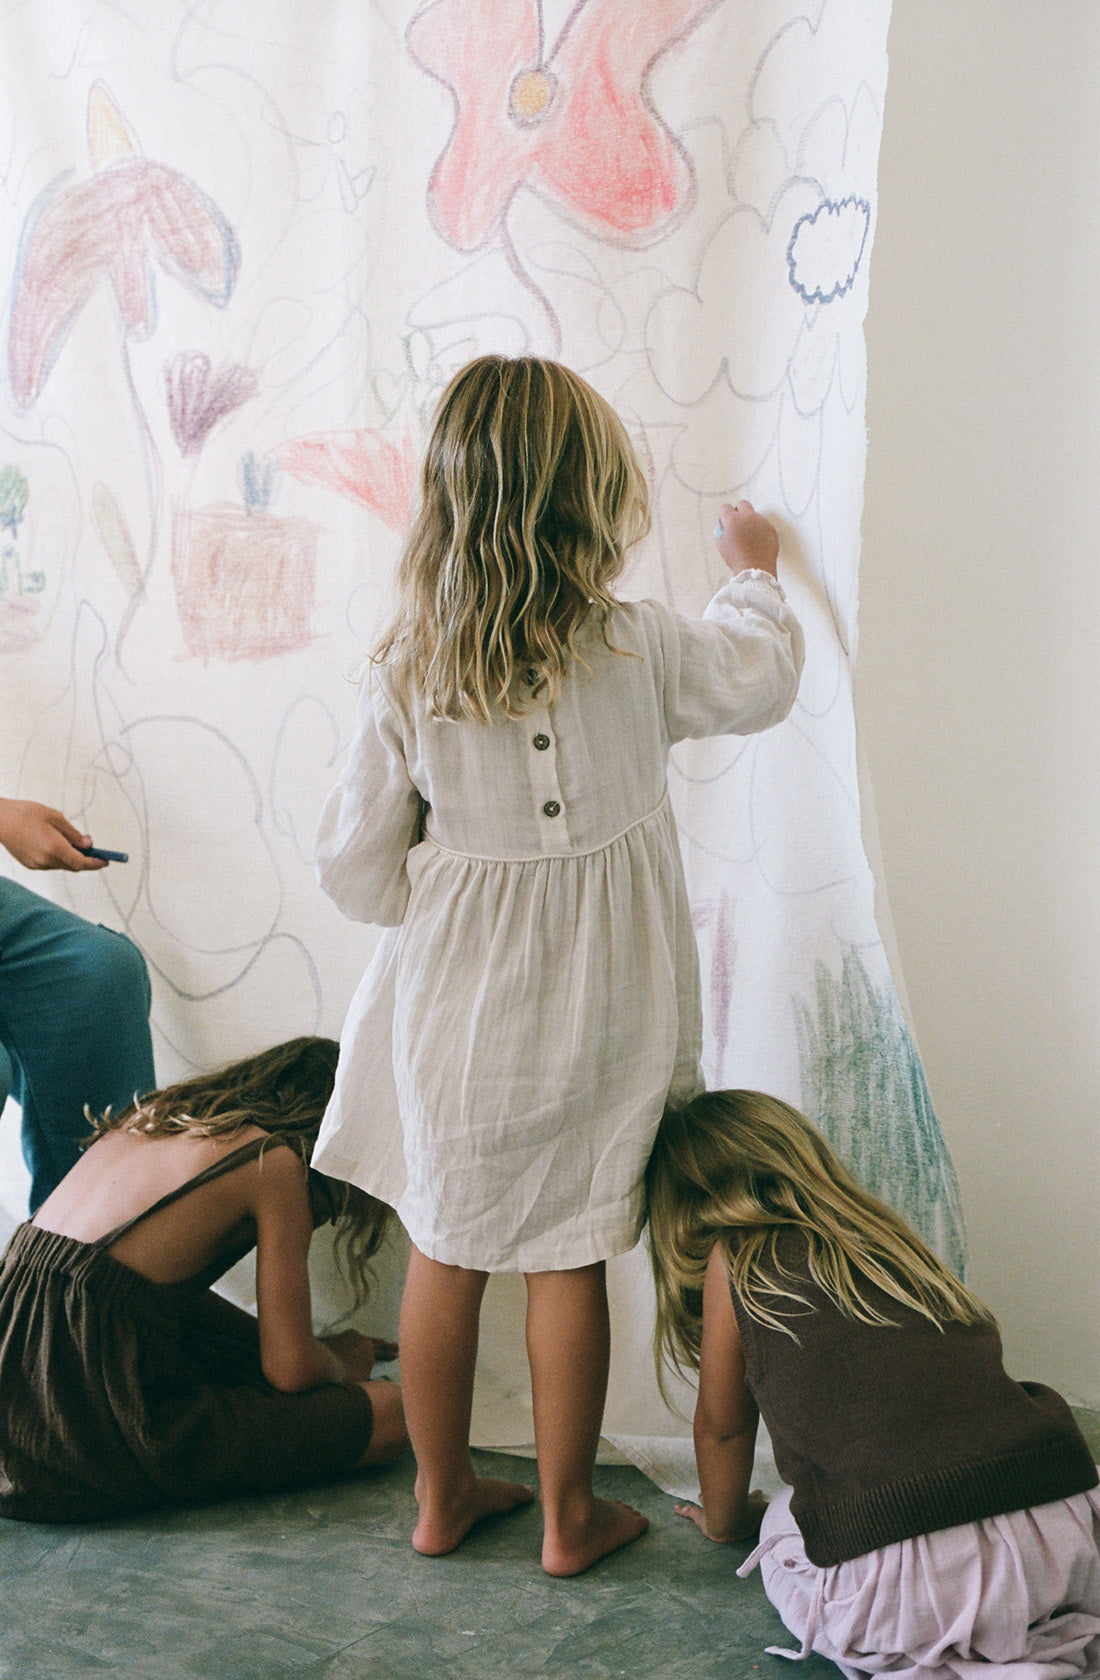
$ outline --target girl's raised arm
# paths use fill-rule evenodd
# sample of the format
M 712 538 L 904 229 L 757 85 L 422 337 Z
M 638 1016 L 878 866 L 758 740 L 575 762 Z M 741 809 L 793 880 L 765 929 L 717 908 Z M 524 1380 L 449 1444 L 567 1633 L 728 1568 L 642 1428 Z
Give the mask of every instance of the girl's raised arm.
M 306 1166 L 294 1151 L 285 1147 L 272 1147 L 259 1159 L 254 1213 L 257 1229 L 257 1300 L 261 1361 L 265 1377 L 275 1388 L 290 1394 L 328 1382 L 345 1380 L 346 1372 L 337 1357 L 313 1336 L 307 1258 L 314 1227 Z
M 771 727 L 786 718 L 796 698 L 805 655 L 803 630 L 770 575 L 758 570 L 743 572 L 728 580 L 711 601 L 701 622 L 687 619 L 654 602 L 662 644 L 664 721 L 669 742 L 722 734 L 751 734 Z
M 700 1357 L 700 1379 L 694 1422 L 694 1440 L 703 1506 L 677 1505 L 677 1513 L 689 1517 L 711 1541 L 726 1543 L 745 1539 L 757 1530 L 767 1501 L 758 1493 L 749 1494 L 759 1413 L 745 1382 L 745 1366 L 723 1253 L 716 1243 L 709 1258 L 703 1293 L 703 1327 Z

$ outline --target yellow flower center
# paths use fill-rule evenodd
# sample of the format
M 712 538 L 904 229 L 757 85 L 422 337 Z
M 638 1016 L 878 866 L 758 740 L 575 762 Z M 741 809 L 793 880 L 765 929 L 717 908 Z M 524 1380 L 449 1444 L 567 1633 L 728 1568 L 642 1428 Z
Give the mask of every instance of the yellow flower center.
M 513 117 L 521 123 L 537 122 L 544 116 L 552 100 L 556 86 L 556 79 L 545 71 L 536 69 L 520 73 L 513 82 L 510 92 L 510 104 Z

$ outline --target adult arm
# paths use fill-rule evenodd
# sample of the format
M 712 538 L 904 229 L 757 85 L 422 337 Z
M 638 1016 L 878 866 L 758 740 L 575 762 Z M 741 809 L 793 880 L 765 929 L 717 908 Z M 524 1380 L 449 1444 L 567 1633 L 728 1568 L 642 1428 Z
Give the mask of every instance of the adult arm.
M 724 1255 L 716 1243 L 710 1255 L 703 1289 L 703 1330 L 700 1354 L 700 1380 L 694 1420 L 694 1439 L 702 1506 L 676 1506 L 678 1513 L 690 1518 L 710 1540 L 725 1543 L 746 1539 L 757 1530 L 767 1501 L 758 1493 L 750 1493 L 759 1412 L 745 1382 L 745 1365 L 739 1332 L 732 1302 Z
M 80 848 L 92 845 L 91 836 L 79 832 L 59 810 L 31 801 L 0 798 L 0 844 L 25 867 L 34 870 L 64 869 L 73 872 L 95 871 L 107 867 L 106 860 L 88 858 Z

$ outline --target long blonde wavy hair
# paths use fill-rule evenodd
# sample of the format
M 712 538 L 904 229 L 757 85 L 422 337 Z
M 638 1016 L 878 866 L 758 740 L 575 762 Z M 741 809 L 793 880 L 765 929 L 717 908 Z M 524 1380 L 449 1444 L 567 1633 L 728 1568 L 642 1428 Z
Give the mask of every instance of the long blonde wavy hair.
M 271 1142 L 288 1143 L 307 1166 L 334 1083 L 339 1047 L 334 1040 L 304 1035 L 222 1068 L 143 1095 L 121 1112 L 88 1117 L 94 1131 L 89 1143 L 104 1132 L 125 1131 L 163 1137 L 187 1134 L 210 1138 L 229 1137 L 252 1125 L 268 1133 Z M 311 1201 L 321 1222 L 331 1221 L 336 1231 L 339 1258 L 359 1301 L 365 1292 L 365 1267 L 384 1239 L 392 1210 L 361 1189 L 310 1170 Z
M 604 399 L 568 367 L 538 358 L 486 355 L 459 370 L 441 397 L 422 466 L 420 503 L 397 573 L 399 611 L 372 658 L 389 669 L 399 696 L 407 697 L 411 684 L 424 695 L 431 715 L 489 723 L 495 715 L 519 716 L 530 701 L 518 681 L 529 668 L 538 672 L 534 690 L 545 701 L 556 697 L 581 624 L 594 610 L 608 646 L 607 619 L 615 603 L 608 586 L 622 569 L 626 552 L 650 528 L 646 479 L 622 422 Z
M 854 1181 L 819 1132 L 798 1111 L 776 1098 L 749 1090 L 707 1092 L 663 1117 L 647 1171 L 648 1231 L 657 1295 L 657 1323 L 654 1341 L 659 1376 L 666 1366 L 679 1371 L 698 1370 L 701 1341 L 703 1280 L 713 1246 L 719 1244 L 732 1286 L 748 1314 L 765 1326 L 797 1337 L 788 1320 L 811 1306 L 779 1259 L 775 1243 L 782 1232 L 793 1227 L 807 1236 L 809 1276 L 846 1316 L 875 1326 L 894 1323 L 866 1293 L 870 1285 L 939 1326 L 948 1321 L 972 1323 L 991 1317 L 987 1308 L 951 1274 L 903 1220 Z

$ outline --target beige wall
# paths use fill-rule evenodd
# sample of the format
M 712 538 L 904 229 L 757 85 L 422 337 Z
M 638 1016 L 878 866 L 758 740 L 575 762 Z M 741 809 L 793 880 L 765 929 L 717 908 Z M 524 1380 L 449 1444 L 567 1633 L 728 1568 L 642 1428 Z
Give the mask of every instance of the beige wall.
M 1098 0 L 894 0 L 869 327 L 868 463 L 858 669 L 859 713 L 904 981 L 934 1100 L 960 1175 L 971 1243 L 972 1282 L 999 1313 L 1012 1373 L 1048 1381 L 1082 1403 L 1100 1405 L 1100 396 L 1100 11 Z

